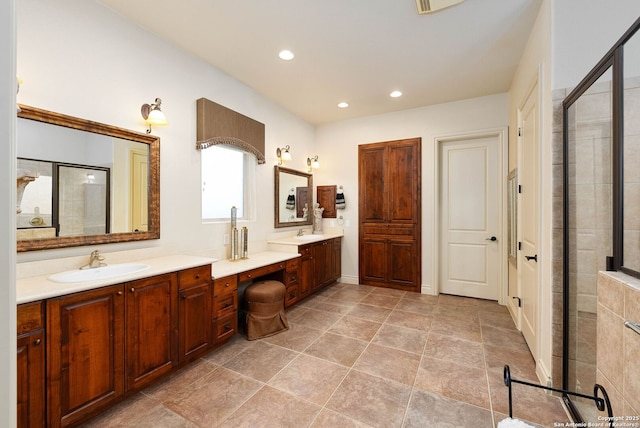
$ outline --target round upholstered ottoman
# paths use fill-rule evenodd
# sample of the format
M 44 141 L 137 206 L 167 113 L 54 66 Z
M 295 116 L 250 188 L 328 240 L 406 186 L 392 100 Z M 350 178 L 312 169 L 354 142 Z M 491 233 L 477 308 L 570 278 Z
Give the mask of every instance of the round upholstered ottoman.
M 245 299 L 247 307 L 246 324 L 247 336 L 248 340 L 252 340 L 273 335 L 289 328 L 288 323 L 284 309 L 284 298 L 286 289 L 282 282 L 273 280 L 257 281 L 245 289 Z

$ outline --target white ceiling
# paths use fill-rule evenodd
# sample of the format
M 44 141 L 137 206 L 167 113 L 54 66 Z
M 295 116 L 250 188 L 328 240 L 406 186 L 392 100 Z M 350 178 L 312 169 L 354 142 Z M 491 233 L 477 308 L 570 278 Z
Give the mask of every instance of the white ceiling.
M 101 0 L 99 1 L 164 39 L 194 54 L 312 124 L 319 124 L 504 92 L 508 90 L 542 0 L 466 0 L 461 4 L 431 14 L 419 15 L 414 0 Z M 277 58 L 281 49 L 293 50 L 296 58 L 287 62 Z M 389 98 L 391 90 L 401 90 L 404 95 L 399 98 Z M 341 101 L 349 102 L 350 108 L 340 109 L 336 106 Z

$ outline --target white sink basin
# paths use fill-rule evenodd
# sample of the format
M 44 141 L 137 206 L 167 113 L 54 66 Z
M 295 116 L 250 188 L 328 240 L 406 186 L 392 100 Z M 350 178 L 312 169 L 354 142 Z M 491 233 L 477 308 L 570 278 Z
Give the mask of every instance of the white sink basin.
M 140 272 L 149 268 L 149 265 L 140 263 L 125 263 L 121 264 L 116 264 L 93 268 L 72 270 L 55 274 L 48 277 L 51 281 L 63 283 L 70 283 L 90 281 L 108 279 L 114 277 Z
M 296 236 L 295 239 L 302 240 L 319 240 L 323 239 L 323 235 L 315 234 L 317 235 L 311 234 L 309 235 Z

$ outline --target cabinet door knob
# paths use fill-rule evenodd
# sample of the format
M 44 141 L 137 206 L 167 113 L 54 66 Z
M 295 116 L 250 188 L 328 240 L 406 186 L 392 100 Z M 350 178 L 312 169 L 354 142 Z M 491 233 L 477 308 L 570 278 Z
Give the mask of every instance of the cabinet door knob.
M 181 297 L 183 300 L 186 300 L 186 295 L 184 294 L 182 294 Z
M 225 286 L 225 287 L 229 287 L 230 285 L 230 283 L 226 283 Z
M 200 275 L 198 274 L 196 274 L 195 277 L 195 279 L 200 279 Z
M 122 291 L 118 291 L 116 294 L 119 296 L 120 296 L 124 293 Z
M 34 346 L 39 346 L 41 343 L 41 339 L 38 339 L 34 341 Z
M 134 293 L 135 292 L 135 288 L 132 287 L 130 290 L 131 293 Z

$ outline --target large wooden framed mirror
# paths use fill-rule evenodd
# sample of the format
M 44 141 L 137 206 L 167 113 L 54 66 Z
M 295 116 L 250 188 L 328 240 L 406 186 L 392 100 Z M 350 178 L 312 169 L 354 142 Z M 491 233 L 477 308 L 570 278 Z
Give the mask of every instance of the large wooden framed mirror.
M 20 104 L 17 125 L 17 235 L 17 248 L 18 252 L 69 247 L 156 239 L 160 237 L 159 189 L 160 141 L 158 137 Z
M 275 190 L 274 207 L 274 227 L 279 228 L 306 225 L 311 225 L 313 218 L 313 190 L 312 175 L 295 170 L 282 167 L 276 165 L 274 168 L 274 186 Z

